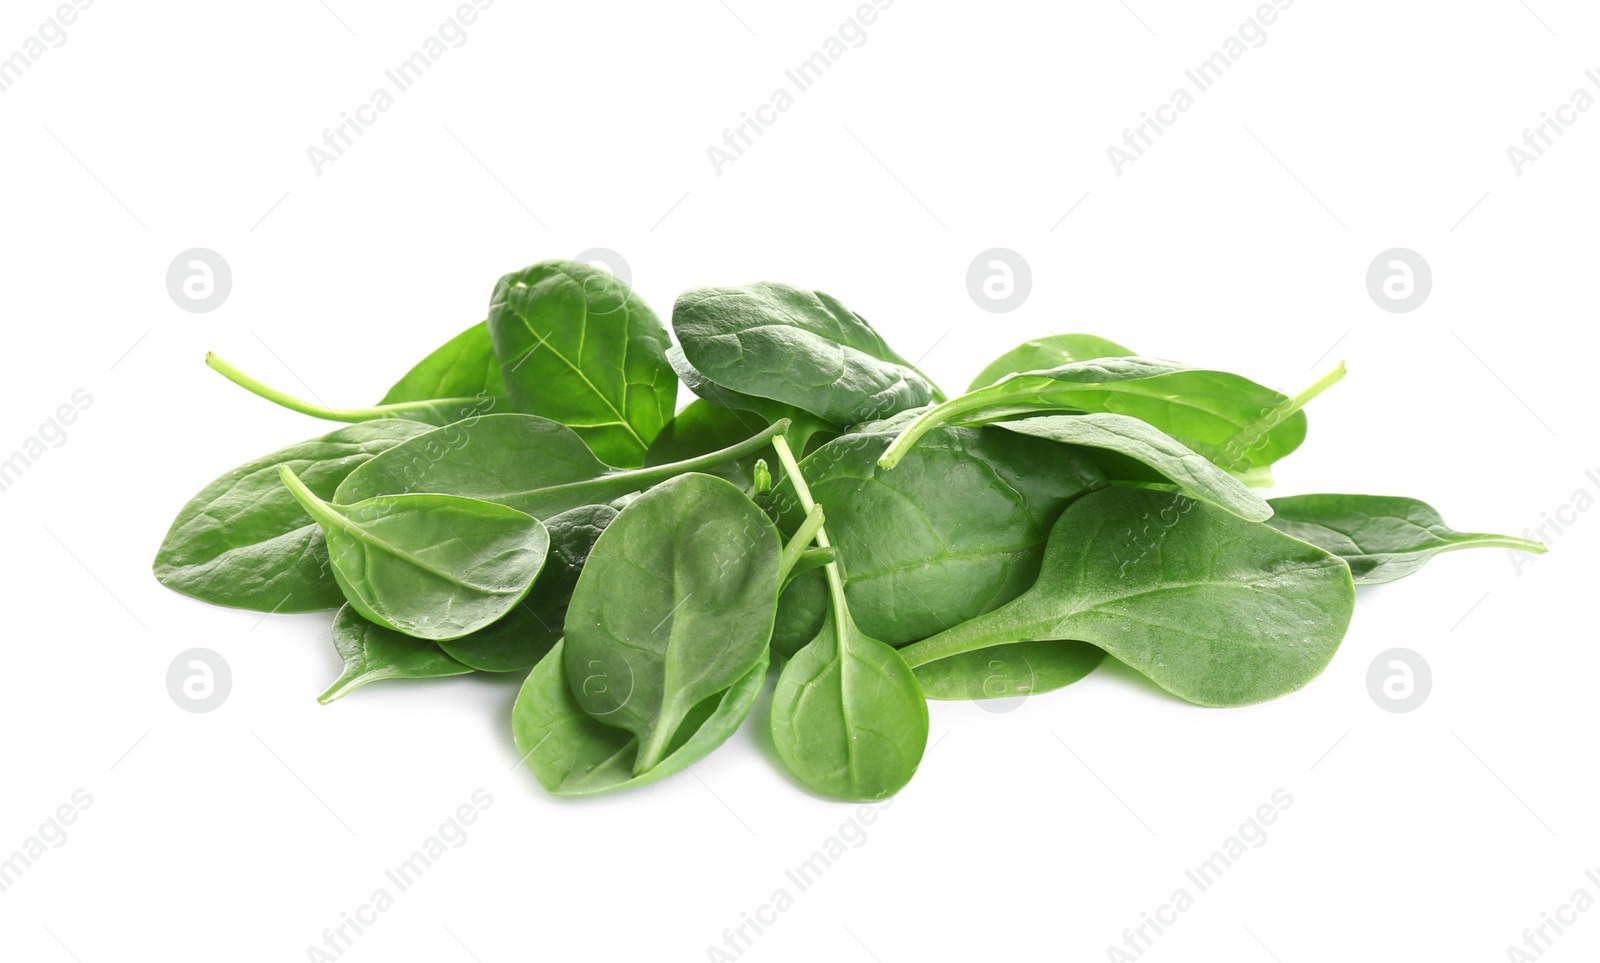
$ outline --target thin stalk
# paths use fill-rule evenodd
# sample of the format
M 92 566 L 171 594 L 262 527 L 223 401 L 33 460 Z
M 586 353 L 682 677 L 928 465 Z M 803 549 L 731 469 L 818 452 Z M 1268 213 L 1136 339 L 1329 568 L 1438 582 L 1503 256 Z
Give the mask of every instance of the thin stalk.
M 801 506 L 809 515 L 817 506 L 790 448 L 781 435 L 773 439 L 773 445 L 786 474 L 792 483 Z M 829 591 L 836 636 L 842 639 L 849 625 L 853 624 L 845 602 L 844 588 L 837 561 L 830 561 L 824 568 L 829 586 Z M 827 549 L 831 548 L 825 529 L 819 525 L 815 534 L 815 542 L 819 548 Z
M 433 421 L 440 411 L 452 408 L 465 409 L 483 402 L 485 396 L 465 398 L 448 398 L 374 406 L 356 409 L 334 409 L 308 402 L 271 387 L 239 370 L 213 353 L 207 353 L 206 364 L 229 380 L 258 396 L 290 410 L 326 420 L 353 423 L 386 418 L 399 418 L 427 422 Z
M 1344 378 L 1347 373 L 1346 364 L 1342 359 L 1335 367 L 1291 398 L 1289 410 L 1284 413 L 1284 418 L 1299 410 L 1324 391 Z
M 786 582 L 794 566 L 808 550 L 811 542 L 824 523 L 824 513 L 821 505 L 813 505 L 793 537 L 784 545 L 780 557 L 780 585 Z

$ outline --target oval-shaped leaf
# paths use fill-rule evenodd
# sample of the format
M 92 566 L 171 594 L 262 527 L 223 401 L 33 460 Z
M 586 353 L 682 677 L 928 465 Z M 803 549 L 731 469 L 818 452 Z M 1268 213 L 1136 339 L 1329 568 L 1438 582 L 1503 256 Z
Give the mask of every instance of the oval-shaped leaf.
M 281 468 L 282 481 L 325 533 L 334 575 L 350 604 L 364 617 L 410 636 L 437 641 L 460 638 L 498 622 L 524 597 L 543 564 L 549 544 L 547 529 L 536 518 L 502 505 L 449 495 L 424 494 L 381 496 L 346 506 L 331 505 L 316 496 L 287 468 Z
M 524 671 L 539 663 L 560 639 L 567 609 L 574 587 L 596 539 L 618 512 L 607 506 L 585 506 L 552 517 L 546 523 L 551 545 L 544 565 L 528 593 L 508 615 L 492 625 L 463 638 L 438 642 L 439 647 L 453 658 L 478 670 L 493 672 Z
M 677 380 L 664 355 L 671 339 L 654 312 L 628 287 L 605 270 L 575 261 L 547 260 L 504 276 L 495 286 L 489 311 L 488 327 L 515 410 L 544 416 L 570 426 L 603 461 L 619 467 L 639 466 L 648 445 L 675 410 Z
M 565 662 L 576 698 L 591 717 L 638 735 L 641 745 L 634 773 L 646 772 L 663 758 L 673 735 L 694 705 L 732 685 L 762 657 L 770 639 L 779 585 L 781 545 L 772 523 L 743 492 L 724 480 L 693 472 L 671 479 L 630 502 L 597 541 L 575 589 L 565 624 Z
M 829 441 L 800 464 L 814 498 L 827 512 L 826 529 L 836 551 L 852 616 L 865 634 L 894 646 L 924 638 L 1008 602 L 1033 584 L 1052 524 L 1072 500 L 1107 483 L 1092 463 L 1069 447 L 996 429 L 943 428 L 931 433 L 893 471 L 880 468 L 877 461 L 894 435 L 874 427 Z M 774 643 L 790 653 L 817 634 L 828 600 L 821 577 L 803 575 L 783 595 Z M 787 481 L 774 490 L 770 505 L 782 532 L 793 533 L 803 516 L 793 486 Z
M 937 397 L 937 389 L 911 364 L 894 352 L 864 319 L 827 294 L 769 281 L 745 286 L 693 289 L 680 296 L 673 309 L 673 326 L 688 362 L 710 382 L 732 391 L 792 405 L 835 425 L 851 425 L 927 404 Z
M 1052 532 L 1039 578 L 1030 590 L 1005 606 L 902 650 L 913 667 L 999 644 L 1069 638 L 1099 646 L 1175 695 L 1202 705 L 1233 706 L 1265 701 L 1299 689 L 1324 669 L 1341 642 L 1354 608 L 1354 585 L 1343 560 L 1261 523 L 1248 521 L 1176 493 L 1115 486 L 1080 498 L 1064 512 Z
M 323 533 L 280 481 L 279 467 L 289 467 L 319 497 L 328 498 L 351 472 L 376 455 L 429 430 L 426 426 L 410 421 L 386 420 L 354 425 L 275 451 L 231 470 L 207 485 L 178 512 L 152 564 L 155 576 L 163 585 L 210 603 L 267 612 L 303 612 L 340 607 L 345 601 L 330 570 Z

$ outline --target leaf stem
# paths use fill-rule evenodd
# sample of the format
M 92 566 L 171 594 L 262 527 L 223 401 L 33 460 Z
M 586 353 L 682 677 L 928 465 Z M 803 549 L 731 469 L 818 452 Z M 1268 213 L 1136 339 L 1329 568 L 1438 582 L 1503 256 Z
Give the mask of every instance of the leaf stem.
M 958 624 L 942 632 L 897 650 L 908 666 L 913 668 L 957 655 L 1001 644 L 1047 640 L 1055 638 L 1044 625 L 1035 625 L 1033 620 L 1020 616 L 1026 611 L 1028 593 L 988 613 Z M 990 627 L 996 624 L 1001 627 L 998 633 Z
M 953 420 L 966 410 L 983 406 L 985 399 L 980 397 L 976 402 L 968 400 L 975 392 L 939 404 L 916 418 L 898 434 L 878 460 L 878 466 L 886 470 L 893 469 L 925 434 L 941 424 Z
M 465 398 L 445 398 L 374 406 L 357 409 L 334 409 L 308 402 L 271 387 L 236 368 L 213 353 L 208 352 L 205 359 L 208 366 L 229 380 L 256 395 L 287 409 L 326 420 L 353 423 L 386 418 L 402 418 L 432 423 L 437 413 L 450 407 L 465 409 L 483 402 L 484 396 Z
M 793 485 L 801 506 L 809 515 L 817 506 L 792 451 L 783 437 L 779 436 L 773 440 L 775 450 L 787 476 Z M 835 630 L 839 639 L 843 640 L 853 622 L 846 606 L 842 577 L 836 560 L 827 563 L 824 568 L 829 587 Z M 825 530 L 820 524 L 815 533 L 815 541 L 818 547 L 825 549 L 832 548 Z
M 813 504 L 795 534 L 783 547 L 780 557 L 780 585 L 786 582 L 794 566 L 808 549 L 817 532 L 821 529 L 824 521 L 824 513 L 821 506 Z
M 1283 413 L 1283 418 L 1299 410 L 1324 391 L 1344 378 L 1347 373 L 1346 364 L 1342 359 L 1336 366 L 1290 399 L 1289 409 Z

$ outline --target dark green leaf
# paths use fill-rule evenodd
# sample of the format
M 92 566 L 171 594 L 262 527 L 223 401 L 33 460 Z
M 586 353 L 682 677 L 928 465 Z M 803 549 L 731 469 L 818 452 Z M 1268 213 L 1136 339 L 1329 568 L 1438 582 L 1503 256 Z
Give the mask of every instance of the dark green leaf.
M 923 638 L 1010 601 L 1034 582 L 1051 526 L 1070 501 L 1106 483 L 1089 461 L 1067 446 L 996 429 L 942 428 L 929 434 L 894 471 L 879 468 L 878 459 L 894 435 L 875 426 L 828 442 L 800 463 L 813 495 L 828 513 L 826 529 L 837 553 L 852 616 L 866 634 L 894 646 Z M 790 653 L 800 631 L 811 630 L 797 641 L 803 645 L 819 629 L 827 601 L 819 577 L 799 577 L 783 595 L 774 645 Z M 771 507 L 782 531 L 793 532 L 801 516 L 793 487 L 787 481 L 774 490 Z
M 603 461 L 619 467 L 640 466 L 648 445 L 675 410 L 677 381 L 664 355 L 671 339 L 653 311 L 628 287 L 605 270 L 575 261 L 547 260 L 507 275 L 495 285 L 487 323 L 515 410 L 546 417 L 572 427 Z
M 1275 528 L 1345 559 L 1358 585 L 1392 581 L 1415 573 L 1430 559 L 1441 553 L 1468 548 L 1504 548 L 1539 554 L 1547 550 L 1541 542 L 1503 535 L 1456 532 L 1448 527 L 1435 509 L 1421 501 L 1405 497 L 1343 494 L 1316 494 L 1273 499 L 1270 503 L 1276 513 L 1269 523 Z
M 323 533 L 280 482 L 278 469 L 285 466 L 296 472 L 315 495 L 328 498 L 349 473 L 375 455 L 429 430 L 414 422 L 387 420 L 349 426 L 261 457 L 229 471 L 206 486 L 180 510 L 161 545 L 153 565 L 156 578 L 170 588 L 211 603 L 268 612 L 301 612 L 340 607 L 344 600 L 330 570 Z
M 1051 534 L 1039 579 L 1027 593 L 1002 607 L 902 650 L 908 664 L 919 666 L 962 653 L 1014 642 L 1077 639 L 1098 646 L 1179 697 L 1204 705 L 1231 706 L 1261 702 L 1297 690 L 1319 674 L 1333 656 L 1350 621 L 1355 590 L 1345 562 L 1311 545 L 1178 494 L 1117 486 L 1080 498 L 1064 512 Z
M 851 425 L 927 404 L 936 398 L 937 389 L 908 362 L 893 351 L 864 319 L 827 294 L 765 281 L 747 286 L 694 289 L 680 296 L 673 310 L 673 326 L 688 362 L 709 381 L 731 391 L 790 404 L 837 426 Z
M 646 773 L 665 756 L 671 738 L 693 706 L 734 684 L 763 657 L 770 639 L 780 577 L 780 542 L 772 524 L 745 494 L 723 479 L 693 472 L 673 478 L 632 501 L 598 539 L 574 591 L 565 624 L 565 667 L 577 700 L 593 718 L 638 735 L 641 748 L 633 772 Z

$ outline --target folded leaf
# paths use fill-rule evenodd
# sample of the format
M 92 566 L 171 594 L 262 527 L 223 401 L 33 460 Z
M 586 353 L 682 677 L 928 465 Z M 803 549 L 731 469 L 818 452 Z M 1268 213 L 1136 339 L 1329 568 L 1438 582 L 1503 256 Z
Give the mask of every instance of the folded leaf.
M 1407 497 L 1339 494 L 1316 494 L 1273 499 L 1269 502 L 1276 513 L 1269 523 L 1275 528 L 1345 559 L 1357 584 L 1371 584 L 1391 581 L 1413 574 L 1437 554 L 1467 548 L 1503 548 L 1543 555 L 1547 548 L 1540 542 L 1503 535 L 1456 532 L 1448 527 L 1435 509 L 1423 502 Z

